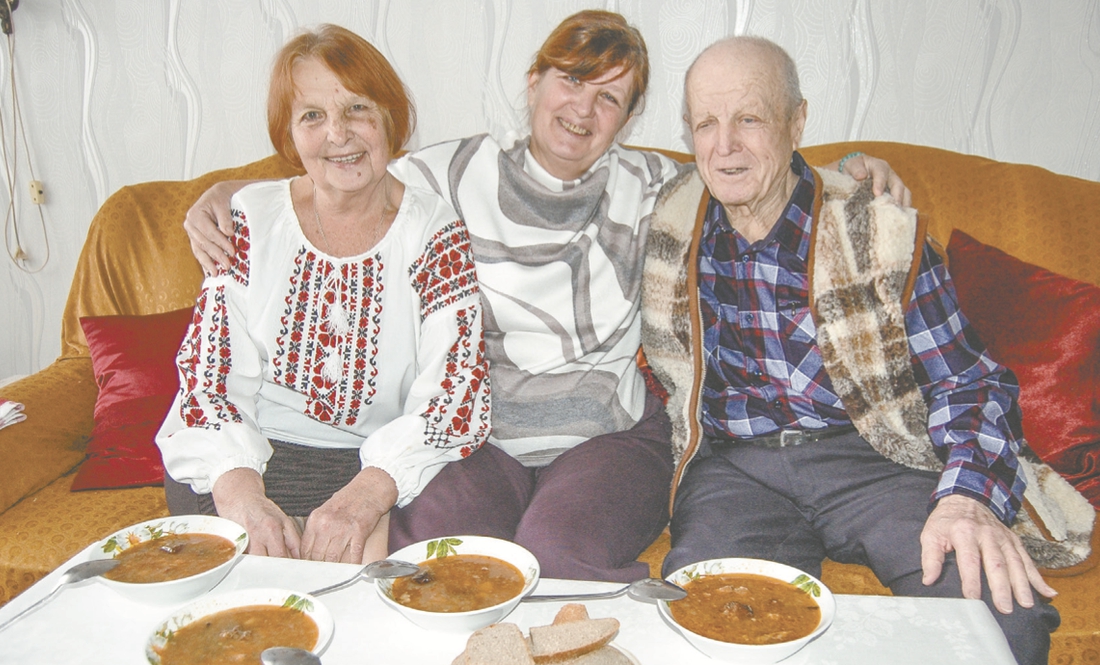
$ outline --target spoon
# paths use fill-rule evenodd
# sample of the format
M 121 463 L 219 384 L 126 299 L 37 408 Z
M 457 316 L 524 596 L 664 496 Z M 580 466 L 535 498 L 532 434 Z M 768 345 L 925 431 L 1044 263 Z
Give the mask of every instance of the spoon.
M 291 647 L 271 647 L 263 651 L 260 656 L 261 663 L 264 665 L 321 665 L 321 661 L 319 657 L 311 652 L 303 649 Z
M 98 576 L 109 571 L 119 564 L 118 559 L 103 559 L 82 562 L 70 568 L 62 574 L 56 585 L 50 593 L 0 625 L 0 631 L 6 628 L 17 620 L 45 603 L 60 591 L 64 586 Z
M 633 599 L 641 601 L 658 600 L 674 601 L 686 597 L 687 593 L 682 587 L 662 579 L 654 578 L 645 578 L 631 583 L 619 589 L 605 592 L 581 594 L 531 595 L 524 597 L 522 601 L 543 602 L 577 600 L 588 600 L 614 598 L 626 594 Z
M 418 565 L 408 562 L 391 559 L 384 559 L 367 564 L 351 578 L 335 584 L 310 592 L 310 595 L 315 596 L 326 594 L 352 585 L 361 579 L 370 581 L 376 579 L 396 578 L 415 574 L 421 569 Z

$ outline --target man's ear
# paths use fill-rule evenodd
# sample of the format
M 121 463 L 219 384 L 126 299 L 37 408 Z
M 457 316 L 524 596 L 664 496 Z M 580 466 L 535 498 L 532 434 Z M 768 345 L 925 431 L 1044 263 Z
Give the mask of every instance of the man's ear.
M 802 137 L 807 117 L 807 108 L 808 104 L 807 100 L 803 99 L 795 111 L 790 124 L 791 130 L 792 149 L 797 150 L 800 146 Z

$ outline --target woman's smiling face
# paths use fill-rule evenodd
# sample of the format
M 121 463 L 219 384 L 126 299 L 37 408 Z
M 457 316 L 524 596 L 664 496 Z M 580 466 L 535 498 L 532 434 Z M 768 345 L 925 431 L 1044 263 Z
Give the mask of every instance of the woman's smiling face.
M 304 58 L 294 65 L 293 75 L 296 94 L 291 106 L 291 137 L 305 169 L 319 189 L 328 188 L 346 192 L 359 190 L 384 178 L 390 158 L 389 140 L 383 119 L 375 102 L 368 97 L 350 92 L 324 63 L 315 58 Z
M 628 110 L 632 80 L 631 72 L 619 67 L 594 80 L 582 81 L 556 68 L 549 68 L 545 72 L 529 74 L 528 82 L 528 101 L 531 117 L 531 152 L 540 165 L 553 175 L 564 180 L 573 180 L 584 174 L 612 145 L 617 134 L 629 118 Z

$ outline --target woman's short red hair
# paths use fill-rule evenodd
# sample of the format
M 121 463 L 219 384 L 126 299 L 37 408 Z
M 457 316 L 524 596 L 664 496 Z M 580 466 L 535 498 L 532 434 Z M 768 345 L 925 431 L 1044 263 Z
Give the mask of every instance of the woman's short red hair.
M 646 91 L 649 75 L 648 51 L 640 31 L 628 24 L 624 17 L 616 13 L 599 10 L 584 10 L 566 18 L 554 29 L 536 55 L 528 74 L 542 74 L 552 67 L 585 81 L 596 80 L 620 66 L 625 72 L 632 72 L 631 94 L 626 111 L 631 114 Z
M 387 59 L 365 39 L 342 27 L 324 23 L 315 29 L 301 33 L 285 44 L 276 56 L 272 71 L 267 104 L 268 133 L 275 150 L 287 161 L 301 168 L 302 163 L 291 137 L 291 110 L 296 91 L 292 73 L 294 66 L 300 59 L 315 58 L 324 63 L 350 92 L 368 97 L 378 105 L 388 137 L 391 155 L 396 154 L 408 140 L 415 126 L 416 114 L 409 92 Z

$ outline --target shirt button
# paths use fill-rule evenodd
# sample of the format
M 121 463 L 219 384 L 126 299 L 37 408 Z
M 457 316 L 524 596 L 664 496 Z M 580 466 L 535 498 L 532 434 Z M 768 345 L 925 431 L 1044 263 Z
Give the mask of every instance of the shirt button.
M 742 255 L 739 260 L 743 263 L 747 263 L 749 261 L 749 257 L 746 253 L 746 255 Z

